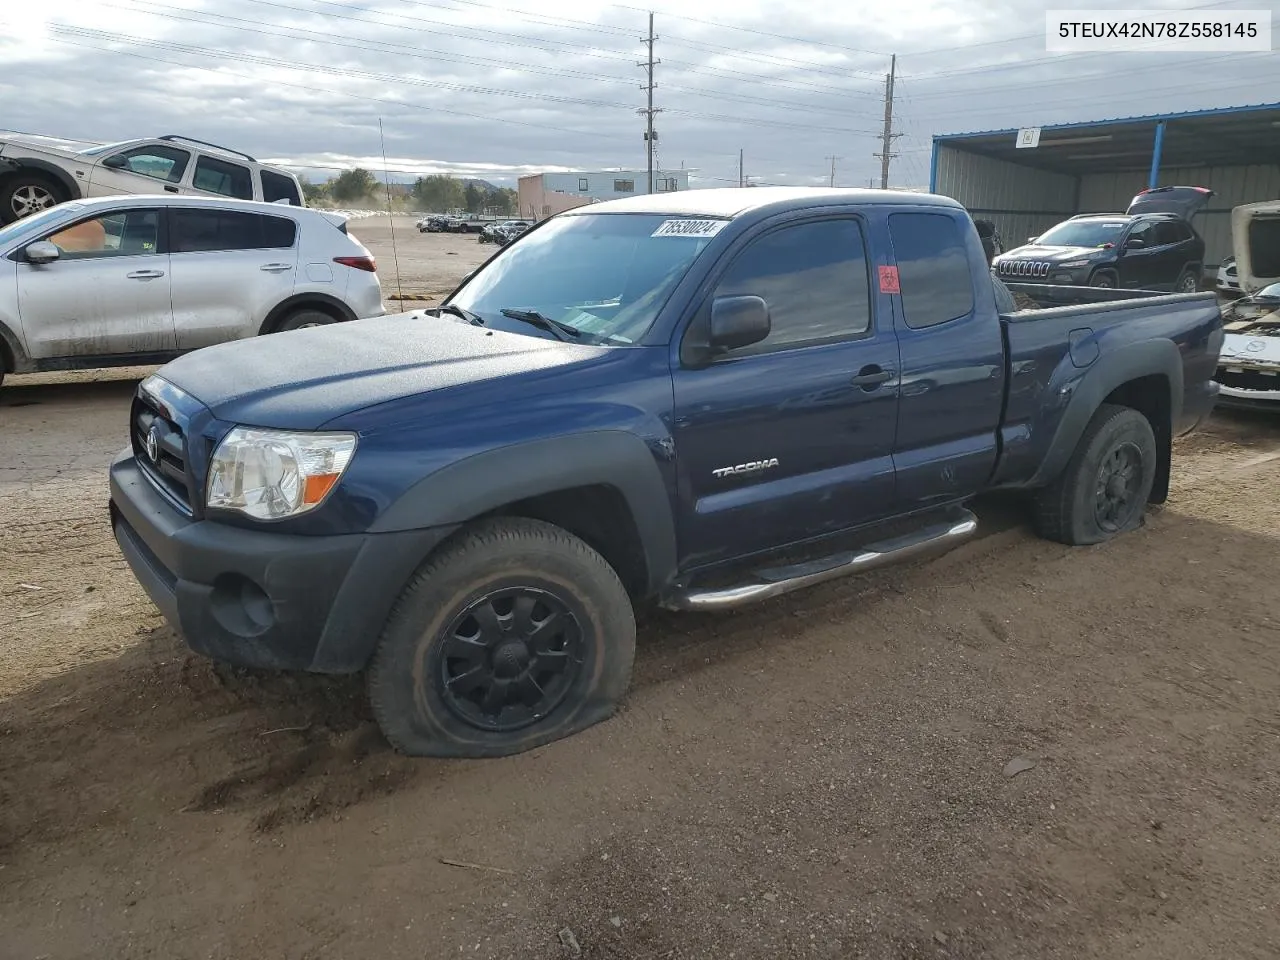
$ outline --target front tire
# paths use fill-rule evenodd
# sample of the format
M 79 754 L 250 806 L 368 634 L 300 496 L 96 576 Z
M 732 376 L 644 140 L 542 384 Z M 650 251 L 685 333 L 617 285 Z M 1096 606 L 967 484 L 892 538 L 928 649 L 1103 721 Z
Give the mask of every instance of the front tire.
M 1037 493 L 1035 504 L 1035 527 L 1040 537 L 1069 545 L 1085 545 L 1101 543 L 1141 525 L 1157 470 L 1158 452 L 1152 425 L 1140 412 L 1124 406 L 1104 404 L 1095 412 L 1061 476 L 1049 487 Z
M 1089 279 L 1088 286 L 1096 288 L 1114 289 L 1118 287 L 1118 281 L 1116 276 L 1112 271 L 1106 270 L 1097 270 Z
M 394 748 L 407 755 L 445 757 L 497 757 L 520 753 L 581 731 L 613 715 L 629 683 L 634 657 L 636 627 L 630 599 L 613 568 L 589 545 L 552 524 L 524 519 L 495 519 L 478 524 L 425 563 L 396 601 L 367 673 L 373 715 Z
M 0 189 L 0 221 L 8 224 L 61 203 L 67 199 L 66 191 L 52 179 L 40 174 L 19 172 L 6 179 Z

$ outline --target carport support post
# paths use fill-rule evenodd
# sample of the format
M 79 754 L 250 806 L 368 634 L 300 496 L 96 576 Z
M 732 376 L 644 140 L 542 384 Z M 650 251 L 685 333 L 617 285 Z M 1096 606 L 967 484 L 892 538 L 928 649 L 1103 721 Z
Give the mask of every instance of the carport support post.
M 1165 129 L 1165 121 L 1159 121 L 1156 126 L 1152 162 L 1149 176 L 1148 189 L 1155 189 L 1158 185 L 1163 141 Z

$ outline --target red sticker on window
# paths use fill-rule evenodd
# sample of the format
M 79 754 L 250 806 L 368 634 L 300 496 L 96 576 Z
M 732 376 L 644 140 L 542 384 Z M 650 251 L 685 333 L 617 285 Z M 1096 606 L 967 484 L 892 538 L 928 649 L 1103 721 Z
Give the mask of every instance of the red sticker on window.
M 896 266 L 879 266 L 878 270 L 879 274 L 879 279 L 880 293 L 895 294 L 900 293 L 898 271 Z

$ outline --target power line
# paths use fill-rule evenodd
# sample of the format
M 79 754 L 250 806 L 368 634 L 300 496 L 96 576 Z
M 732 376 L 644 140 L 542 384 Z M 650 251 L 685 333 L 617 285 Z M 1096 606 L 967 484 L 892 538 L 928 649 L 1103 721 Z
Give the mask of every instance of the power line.
M 164 8 L 141 10 L 135 7 L 103 2 L 105 7 L 139 13 L 164 19 L 221 27 L 277 39 L 284 35 L 309 42 L 372 52 L 394 52 L 420 60 L 425 53 L 434 59 L 471 65 L 496 66 L 515 72 L 589 80 L 595 82 L 632 85 L 632 79 L 572 70 L 532 66 L 527 64 L 513 64 L 506 60 L 465 55 L 370 38 L 350 37 L 344 40 L 335 39 L 331 34 L 298 27 L 272 24 L 270 30 L 262 29 L 259 21 L 202 11 L 189 11 L 196 16 L 183 15 Z M 766 106 L 777 105 L 795 111 L 829 115 L 832 109 L 773 98 L 745 96 L 693 87 L 667 86 L 668 90 L 728 102 Z M 160 7 L 146 0 L 133 0 L 149 7 Z M 333 16 L 322 12 L 321 16 Z
M 484 95 L 612 109 L 631 109 L 627 104 L 484 87 L 389 74 L 378 74 L 292 60 L 286 60 L 167 41 L 153 40 L 132 36 L 55 24 L 51 29 L 62 34 L 136 45 L 192 55 L 342 77 L 447 89 Z M 755 119 L 698 112 L 681 109 L 667 109 L 672 114 L 695 119 L 735 124 L 841 133 L 851 135 L 868 134 L 872 131 L 782 121 Z M 98 48 L 108 52 L 124 52 Z

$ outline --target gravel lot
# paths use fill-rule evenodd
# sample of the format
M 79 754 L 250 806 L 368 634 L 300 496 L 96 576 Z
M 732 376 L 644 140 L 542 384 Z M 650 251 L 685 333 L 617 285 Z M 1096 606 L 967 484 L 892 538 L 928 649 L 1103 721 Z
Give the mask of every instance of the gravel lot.
M 0 958 L 23 958 L 595 958 L 905 958 L 1232 960 L 1280 957 L 1280 590 L 1280 419 L 1221 415 L 1176 448 L 1173 499 L 1139 531 L 1103 547 L 1068 549 L 1034 539 L 1014 503 L 980 503 L 983 536 L 938 560 L 832 584 L 722 618 L 649 614 L 642 623 L 634 687 L 620 715 L 576 738 L 498 762 L 411 761 L 391 753 L 370 722 L 359 680 L 270 675 L 221 668 L 185 652 L 127 572 L 107 528 L 105 463 L 124 442 L 128 398 L 142 369 L 10 379 L 0 396 Z M 402 272 L 425 293 L 447 289 L 475 240 L 414 234 L 399 245 Z M 375 223 L 352 229 L 376 249 Z
M 385 299 L 389 309 L 393 309 L 402 294 L 408 310 L 423 304 L 418 301 L 436 302 L 449 293 L 466 274 L 500 249 L 491 244 L 479 244 L 475 234 L 418 233 L 414 218 L 377 216 L 351 221 L 349 231 L 375 254 Z

